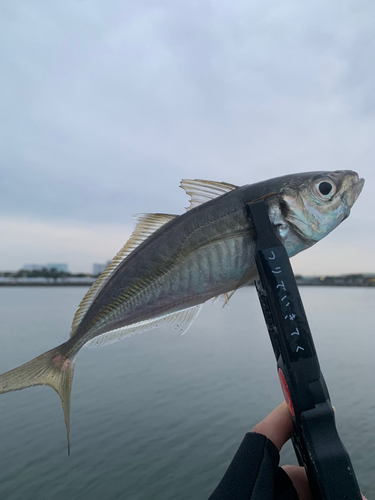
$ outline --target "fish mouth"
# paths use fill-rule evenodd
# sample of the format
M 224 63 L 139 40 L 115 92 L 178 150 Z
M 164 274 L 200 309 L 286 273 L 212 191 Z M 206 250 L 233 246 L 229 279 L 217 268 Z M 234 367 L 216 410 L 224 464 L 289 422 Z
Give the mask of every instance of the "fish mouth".
M 363 189 L 365 181 L 364 179 L 359 177 L 357 173 L 353 172 L 352 181 L 343 194 L 343 198 L 349 208 L 351 208 L 357 200 Z
M 353 187 L 355 191 L 355 198 L 353 203 L 356 201 L 361 193 L 365 183 L 365 179 L 363 178 L 359 178 L 357 182 L 355 183 Z

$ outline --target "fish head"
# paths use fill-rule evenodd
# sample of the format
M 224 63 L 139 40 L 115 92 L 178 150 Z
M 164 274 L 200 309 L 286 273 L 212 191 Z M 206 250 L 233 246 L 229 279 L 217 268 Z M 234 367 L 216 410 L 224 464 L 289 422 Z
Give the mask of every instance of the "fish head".
M 281 191 L 279 201 L 284 220 L 298 239 L 299 245 L 287 234 L 280 234 L 288 251 L 289 255 L 293 255 L 303 249 L 313 245 L 327 235 L 349 216 L 351 208 L 361 192 L 364 184 L 364 179 L 360 179 L 357 173 L 352 171 L 336 171 L 332 172 L 316 172 L 306 176 L 299 185 L 287 186 Z

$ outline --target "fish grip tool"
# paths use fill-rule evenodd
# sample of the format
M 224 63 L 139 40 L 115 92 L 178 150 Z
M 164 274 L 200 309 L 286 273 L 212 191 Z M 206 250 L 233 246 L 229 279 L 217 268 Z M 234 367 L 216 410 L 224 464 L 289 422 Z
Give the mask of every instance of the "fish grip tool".
M 350 458 L 337 432 L 334 414 L 326 384 L 321 371 L 313 340 L 299 292 L 285 247 L 274 233 L 264 201 L 248 204 L 249 215 L 254 227 L 256 243 L 255 257 L 259 278 L 255 283 L 276 359 L 278 372 L 283 393 L 294 422 L 294 435 L 292 440 L 299 464 L 305 467 L 314 500 L 361 500 L 362 498 Z

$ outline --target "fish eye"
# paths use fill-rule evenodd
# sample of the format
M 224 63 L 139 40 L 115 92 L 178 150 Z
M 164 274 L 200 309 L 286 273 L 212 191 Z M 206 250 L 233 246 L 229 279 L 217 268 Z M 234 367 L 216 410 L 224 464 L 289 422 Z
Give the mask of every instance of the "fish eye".
M 321 194 L 326 195 L 327 195 L 331 192 L 332 188 L 332 186 L 329 182 L 325 181 L 324 181 L 319 184 L 318 188 Z
M 315 191 L 320 198 L 326 199 L 332 197 L 336 192 L 336 187 L 334 183 L 330 180 L 328 179 L 318 181 L 315 185 Z

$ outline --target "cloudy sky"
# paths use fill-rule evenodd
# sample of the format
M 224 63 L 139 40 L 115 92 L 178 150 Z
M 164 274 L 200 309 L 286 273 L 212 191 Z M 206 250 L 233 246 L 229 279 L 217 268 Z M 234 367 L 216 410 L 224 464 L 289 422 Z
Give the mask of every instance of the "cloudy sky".
M 188 198 L 178 186 L 182 178 L 202 178 L 242 185 L 297 171 L 353 169 L 366 179 L 365 187 L 348 220 L 317 246 L 293 259 L 294 270 L 308 274 L 375 272 L 375 139 L 375 3 L 369 0 L 298 1 L 206 0 L 66 0 L 57 3 L 46 0 L 3 0 L 0 5 L 0 130 L 0 270 L 15 270 L 27 263 L 67 262 L 71 271 L 91 271 L 93 262 L 106 262 L 120 249 L 134 227 L 132 214 L 148 212 L 183 213 Z

